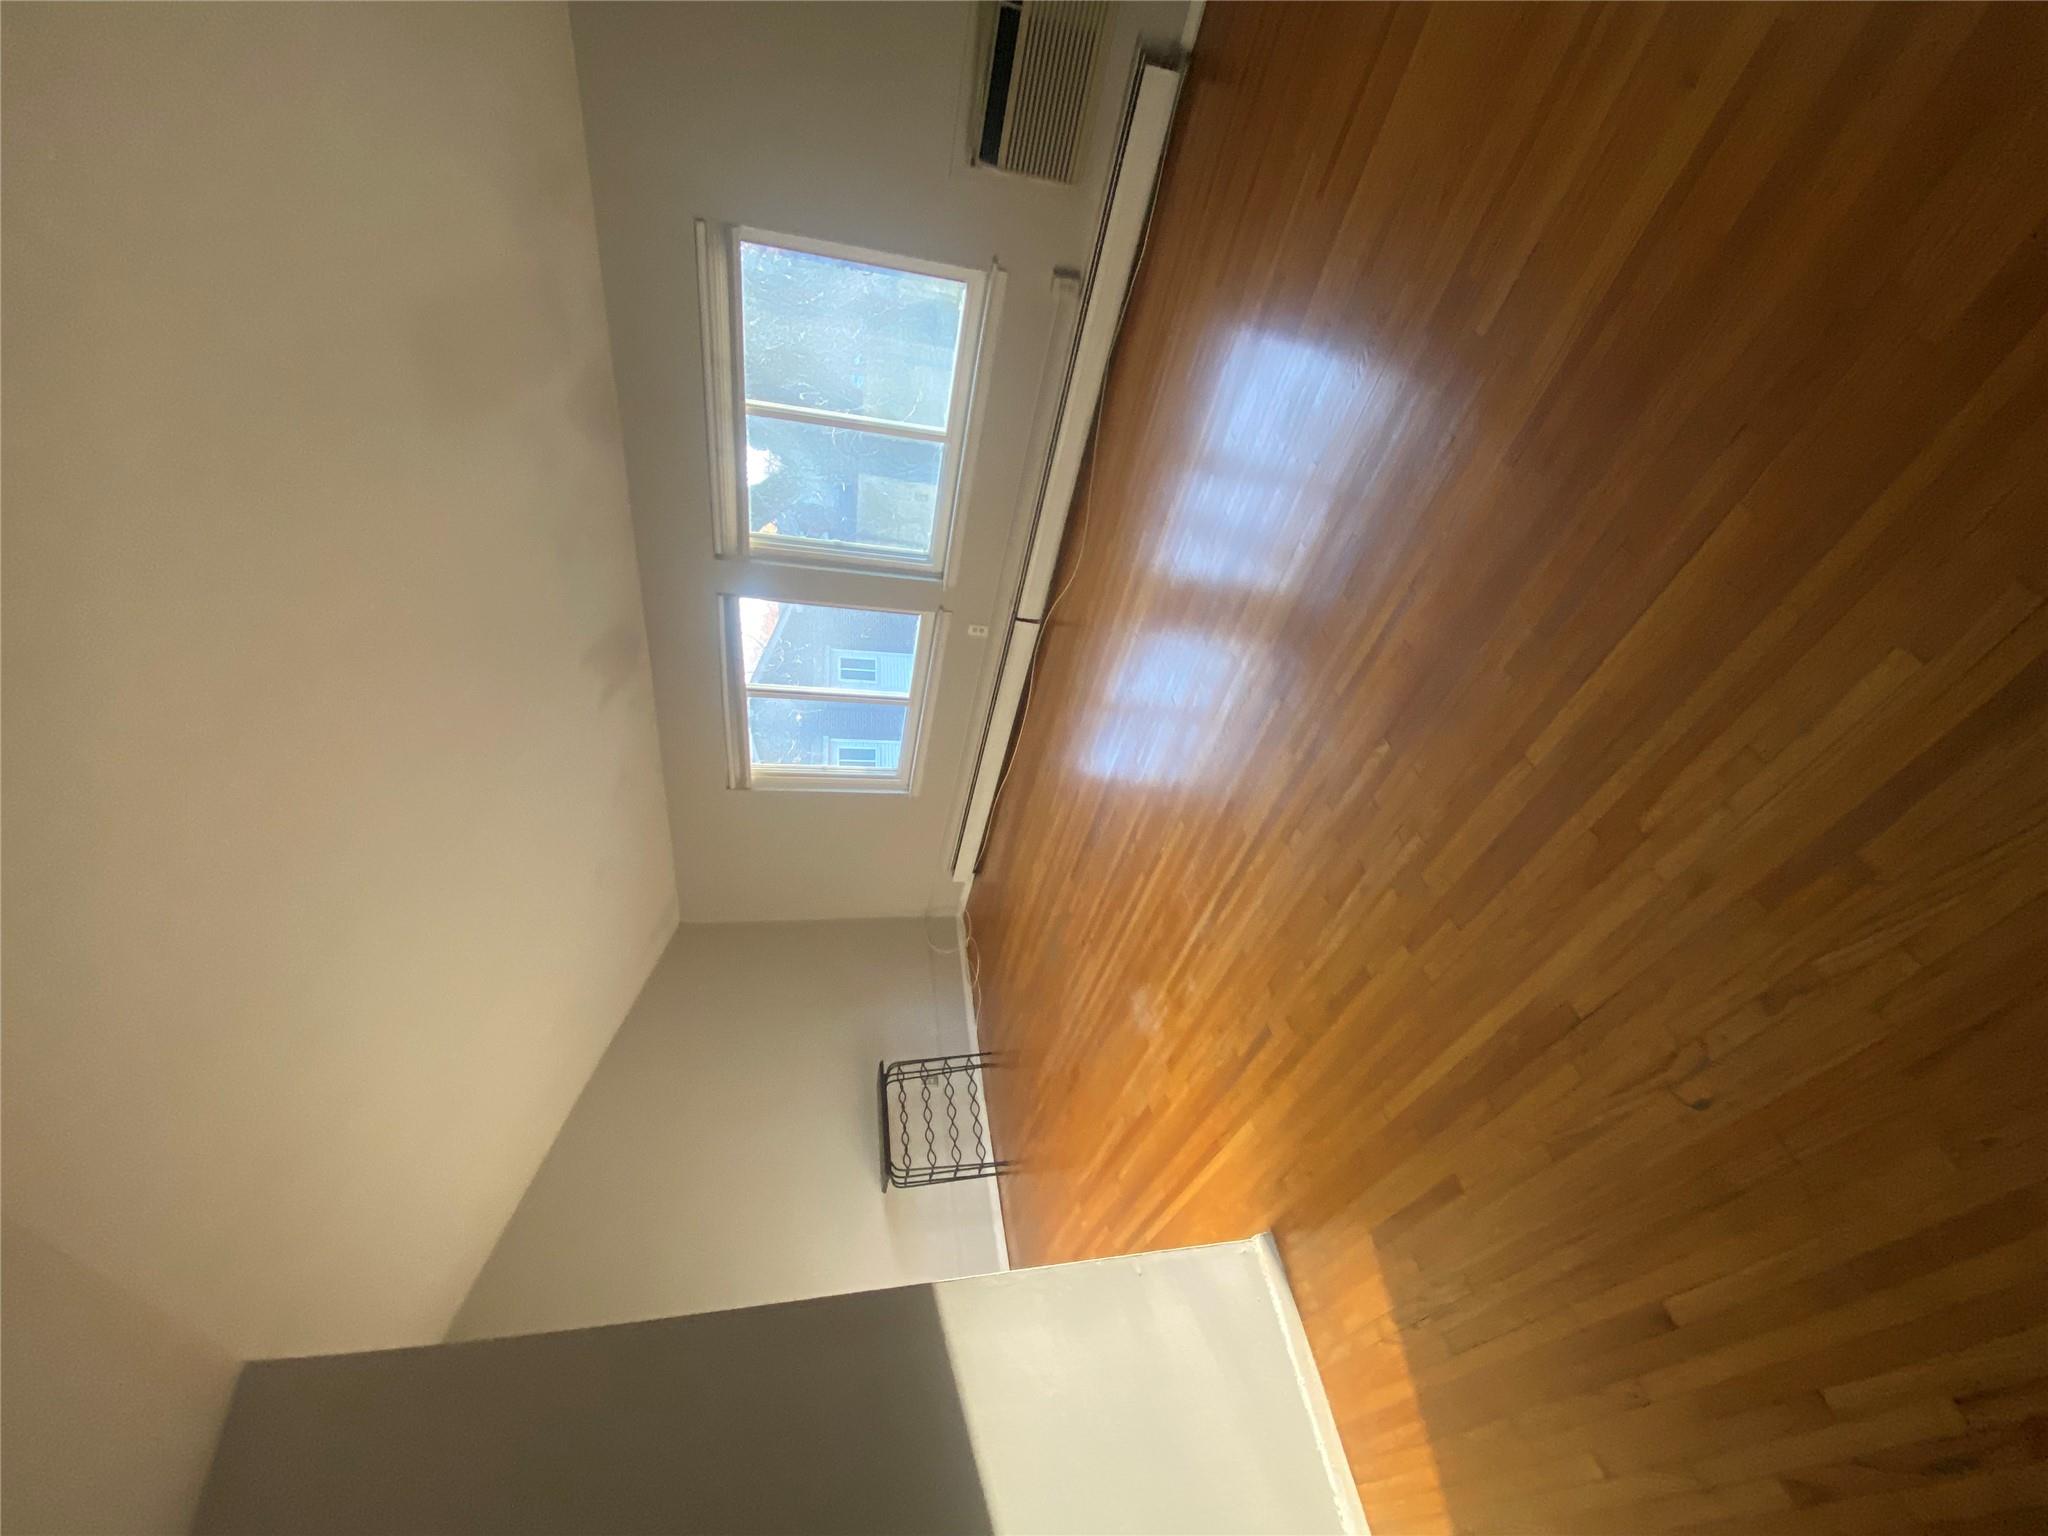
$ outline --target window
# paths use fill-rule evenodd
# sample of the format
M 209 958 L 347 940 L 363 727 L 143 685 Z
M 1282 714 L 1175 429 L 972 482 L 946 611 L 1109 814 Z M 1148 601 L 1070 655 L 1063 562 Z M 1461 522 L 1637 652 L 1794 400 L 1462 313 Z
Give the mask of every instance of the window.
M 900 755 L 900 743 L 892 741 L 865 741 L 835 740 L 829 743 L 829 759 L 835 765 L 853 767 L 877 767 L 895 769 Z
M 718 553 L 739 571 L 724 605 L 728 742 L 735 787 L 910 791 L 942 619 L 938 606 L 952 548 L 984 318 L 1002 276 L 806 239 L 699 223 L 699 262 Z M 790 602 L 778 597 L 793 581 L 844 603 Z M 823 567 L 834 575 L 779 573 L 765 562 Z
M 908 789 L 918 744 L 936 615 L 739 597 L 726 600 L 728 648 L 732 669 L 734 760 L 738 782 L 756 788 Z
M 788 237 L 699 226 L 719 552 L 925 576 L 943 575 L 949 552 L 983 312 L 987 274 Z
M 869 653 L 835 648 L 832 652 L 834 674 L 838 681 L 852 685 L 872 684 L 907 693 L 911 680 L 912 657 L 898 653 Z

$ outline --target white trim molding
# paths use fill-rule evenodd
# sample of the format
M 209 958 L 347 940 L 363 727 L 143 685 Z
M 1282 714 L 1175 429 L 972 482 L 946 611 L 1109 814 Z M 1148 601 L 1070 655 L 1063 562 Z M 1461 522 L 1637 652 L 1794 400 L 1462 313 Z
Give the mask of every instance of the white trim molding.
M 959 960 L 960 980 L 964 998 L 969 1052 L 978 1055 L 984 1050 L 979 1021 L 975 963 L 970 952 L 971 941 L 963 913 L 950 914 L 956 937 L 955 952 Z M 1000 1186 L 1001 1175 L 982 1181 L 986 1187 L 999 1272 L 1009 1272 L 1011 1266 Z M 990 1135 L 995 1136 L 995 1126 L 991 1115 Z

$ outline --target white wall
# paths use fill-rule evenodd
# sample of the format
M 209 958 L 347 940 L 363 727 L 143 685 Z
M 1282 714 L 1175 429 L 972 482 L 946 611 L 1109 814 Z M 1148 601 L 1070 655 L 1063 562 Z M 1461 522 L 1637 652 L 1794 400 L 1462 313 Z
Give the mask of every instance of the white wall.
M 1092 250 L 1112 130 L 1140 33 L 1174 43 L 1185 7 L 1175 3 L 1117 6 L 1079 186 L 1062 188 L 968 168 L 964 152 L 975 8 L 966 4 L 577 5 L 573 17 L 648 619 L 684 920 L 719 921 L 917 914 L 958 904 L 949 869 L 980 707 L 993 683 L 994 647 L 967 627 L 999 623 L 1005 571 L 1016 554 L 1027 448 L 1054 316 L 1052 270 L 1085 267 Z M 693 230 L 697 218 L 825 238 L 978 268 L 998 261 L 1010 276 L 984 366 L 978 445 L 959 514 L 955 584 L 936 595 L 923 583 L 897 583 L 906 607 L 942 600 L 953 621 L 937 669 L 922 789 L 915 797 L 759 793 L 727 788 L 716 596 L 738 590 L 798 600 L 873 602 L 874 582 L 757 563 L 743 570 L 714 558 Z
M 675 922 L 673 876 L 568 23 L 561 7 L 9 6 L 4 11 L 5 1204 L 10 1218 L 243 1357 L 438 1339 Z
M 679 931 L 573 1111 L 456 1321 L 451 1338 L 476 1338 L 694 1313 L 987 1271 L 1001 1264 L 988 1181 L 888 1193 L 881 1188 L 875 1079 L 877 1061 L 968 1049 L 965 999 L 953 923 L 896 920 L 685 927 Z
M 176 1323 L 10 1220 L 0 1224 L 0 1294 L 0 1420 L 6 1439 L 0 1478 L 0 1529 L 23 1536 L 171 1536 L 189 1529 L 241 1364 L 227 1350 Z
M 1365 1532 L 1365 1520 L 1294 1305 L 1269 1238 L 1009 1272 L 937 1285 L 938 1310 L 993 1529 L 1039 1536 L 1103 1536 L 1124 1532 L 1249 1533 Z

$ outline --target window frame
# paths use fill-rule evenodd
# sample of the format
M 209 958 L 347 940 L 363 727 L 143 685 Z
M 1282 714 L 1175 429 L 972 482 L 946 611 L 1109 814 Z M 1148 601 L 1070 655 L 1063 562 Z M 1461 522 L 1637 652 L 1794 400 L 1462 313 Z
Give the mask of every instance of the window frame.
M 715 224 L 699 219 L 696 228 L 714 520 L 714 549 L 719 558 L 752 559 L 838 571 L 915 577 L 950 583 L 960 501 L 973 454 L 976 387 L 989 336 L 995 269 L 976 269 L 737 224 Z M 739 247 L 742 242 L 774 246 L 800 253 L 959 282 L 967 287 L 945 428 L 941 430 L 825 410 L 748 401 L 744 389 L 744 340 Z M 776 419 L 863 431 L 942 445 L 930 555 L 922 560 L 882 548 L 751 532 L 743 467 L 746 461 L 746 419 L 749 412 Z
M 761 598 L 752 593 L 726 593 L 720 595 L 720 626 L 730 784 L 735 789 L 915 794 L 921 775 L 926 722 L 946 618 L 943 610 L 791 598 Z M 859 612 L 900 614 L 918 619 L 918 636 L 912 656 L 909 686 L 904 696 L 828 686 L 747 683 L 740 625 L 740 602 L 750 599 L 814 607 L 838 608 Z M 904 729 L 896 768 L 888 771 L 847 766 L 754 764 L 751 754 L 747 701 L 755 697 L 806 699 L 904 707 Z

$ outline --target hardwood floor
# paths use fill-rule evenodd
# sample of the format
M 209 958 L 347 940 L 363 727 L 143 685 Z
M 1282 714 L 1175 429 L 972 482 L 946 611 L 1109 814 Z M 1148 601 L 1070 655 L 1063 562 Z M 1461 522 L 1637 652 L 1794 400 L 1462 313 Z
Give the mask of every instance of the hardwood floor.
M 1028 1165 L 1004 1190 L 1014 1260 L 1034 1263 L 1277 1231 L 1375 1532 L 2048 1530 L 2048 120 L 2048 8 L 1209 7 L 1015 764 L 972 904 L 985 1038 L 1020 1057 L 994 1107 L 1006 1151 Z

